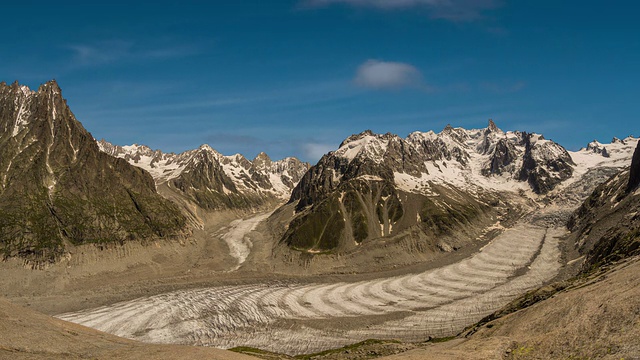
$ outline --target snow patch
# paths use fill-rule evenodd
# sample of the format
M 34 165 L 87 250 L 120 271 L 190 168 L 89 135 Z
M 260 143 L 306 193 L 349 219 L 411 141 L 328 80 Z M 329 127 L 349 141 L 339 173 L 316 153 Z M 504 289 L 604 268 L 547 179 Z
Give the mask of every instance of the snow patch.
M 363 152 L 368 157 L 375 161 L 381 161 L 387 149 L 389 141 L 373 135 L 365 135 L 358 139 L 350 141 L 345 144 L 334 152 L 335 155 L 346 159 L 350 162 L 357 156 Z
M 358 179 L 369 181 L 385 181 L 380 176 L 370 175 L 362 175 L 355 178 Z

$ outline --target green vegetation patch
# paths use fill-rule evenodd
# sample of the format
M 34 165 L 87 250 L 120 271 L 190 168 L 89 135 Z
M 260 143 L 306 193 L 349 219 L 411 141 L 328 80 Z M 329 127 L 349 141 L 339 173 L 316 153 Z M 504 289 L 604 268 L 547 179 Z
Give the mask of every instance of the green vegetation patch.
M 325 251 L 334 249 L 339 246 L 340 242 L 345 226 L 344 215 L 340 209 L 340 205 L 336 196 L 333 196 L 312 207 L 308 213 L 302 215 L 291 222 L 289 229 L 285 234 L 284 239 L 288 246 L 299 249 Z
M 369 339 L 363 341 L 335 349 L 331 349 L 316 353 L 312 354 L 306 354 L 295 356 L 295 359 L 305 360 L 309 360 L 320 357 L 324 357 L 333 354 L 338 354 L 343 353 L 346 351 L 356 350 L 360 348 L 369 346 L 374 345 L 395 344 L 399 344 L 402 342 L 395 340 L 387 340 Z
M 344 194 L 343 203 L 351 221 L 352 229 L 352 233 L 355 241 L 359 243 L 365 240 L 368 236 L 368 220 L 363 206 L 357 194 L 353 191 L 349 191 Z

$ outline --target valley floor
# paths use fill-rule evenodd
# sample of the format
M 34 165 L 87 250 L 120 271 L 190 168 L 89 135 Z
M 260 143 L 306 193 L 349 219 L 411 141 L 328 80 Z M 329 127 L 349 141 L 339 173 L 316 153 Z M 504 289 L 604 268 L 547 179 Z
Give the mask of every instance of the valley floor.
M 263 266 L 269 254 L 266 250 L 271 243 L 258 225 L 269 213 L 263 213 L 235 221 L 236 214 L 229 213 L 208 222 L 208 226 L 194 234 L 194 242 L 153 244 L 144 248 L 134 245 L 104 250 L 79 249 L 67 260 L 43 270 L 25 270 L 18 262 L 0 264 L 7 275 L 0 283 L 10 301 L 74 322 L 117 335 L 146 342 L 213 346 L 224 348 L 248 346 L 289 354 L 311 353 L 347 345 L 370 338 L 416 341 L 455 335 L 528 290 L 541 286 L 564 270 L 561 242 L 567 230 L 525 219 L 488 242 L 477 242 L 445 257 L 408 267 L 360 274 L 278 274 Z
M 437 359 L 586 359 L 640 359 L 640 277 L 640 257 L 635 257 L 621 262 L 585 278 L 576 280 L 571 286 L 557 293 L 548 299 L 516 312 L 483 325 L 477 332 L 467 338 L 457 340 L 451 343 L 432 344 L 422 349 L 418 349 L 386 358 L 390 360 Z
M 407 341 L 419 341 L 431 337 L 451 336 L 496 310 L 525 291 L 541 285 L 556 276 L 561 266 L 560 260 L 559 239 L 564 233 L 562 229 L 546 228 L 521 223 L 497 237 L 473 255 L 459 262 L 432 270 L 396 276 L 357 281 L 301 282 L 290 279 L 178 291 L 142 298 L 98 308 L 60 315 L 60 318 L 128 338 L 155 343 L 173 343 L 222 347 L 249 346 L 292 354 L 316 352 L 371 338 L 392 338 Z M 265 216 L 260 215 L 235 224 L 221 238 L 246 241 L 238 229 L 250 230 L 255 227 L 255 220 Z
M 170 360 L 175 359 L 248 360 L 253 357 L 212 348 L 170 345 L 162 345 L 146 344 L 121 338 L 78 325 L 62 321 L 10 303 L 0 298 L 0 359 L 15 360 L 25 360 L 90 359 L 95 360 L 126 359 Z

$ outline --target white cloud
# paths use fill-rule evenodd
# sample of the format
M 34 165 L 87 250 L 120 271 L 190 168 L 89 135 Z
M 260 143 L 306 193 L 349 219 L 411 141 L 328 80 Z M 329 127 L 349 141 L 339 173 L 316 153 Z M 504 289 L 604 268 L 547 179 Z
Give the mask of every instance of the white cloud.
M 145 61 L 157 59 L 177 58 L 196 54 L 200 51 L 196 46 L 188 44 L 175 44 L 155 46 L 143 46 L 142 44 L 131 41 L 119 40 L 109 40 L 105 41 L 100 41 L 89 44 L 73 44 L 65 47 L 71 51 L 76 65 L 87 66 L 97 66 L 114 63 L 122 61 Z
M 397 62 L 388 62 L 370 59 L 358 67 L 354 82 L 361 87 L 376 89 L 396 89 L 405 87 L 418 86 L 422 83 L 422 76 L 419 70 L 409 64 Z
M 362 7 L 375 8 L 385 10 L 389 10 L 415 8 L 423 8 L 427 10 L 430 18 L 441 19 L 457 22 L 473 21 L 483 18 L 483 12 L 500 7 L 503 0 L 305 0 L 301 3 L 308 7 L 323 7 L 335 4 L 344 4 L 356 7 Z
M 318 161 L 322 156 L 331 151 L 336 150 L 335 144 L 313 143 L 302 144 L 302 149 L 304 154 L 306 158 L 313 162 Z

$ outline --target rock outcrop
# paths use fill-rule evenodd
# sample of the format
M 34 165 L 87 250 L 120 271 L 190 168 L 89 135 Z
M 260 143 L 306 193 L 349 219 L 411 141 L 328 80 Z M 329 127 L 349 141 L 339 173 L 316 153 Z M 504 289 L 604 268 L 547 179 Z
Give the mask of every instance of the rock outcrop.
M 640 151 L 636 149 L 633 158 L 631 168 L 623 170 L 596 188 L 593 192 L 575 212 L 569 220 L 568 227 L 572 232 L 576 247 L 585 257 L 583 270 L 587 271 L 595 267 L 635 255 L 640 253 L 640 194 L 631 192 L 639 186 L 637 177 L 640 166 Z
M 567 151 L 559 145 L 553 142 L 546 140 L 541 136 L 531 134 L 523 133 L 523 140 L 525 147 L 522 166 L 519 178 L 522 181 L 526 181 L 530 184 L 533 191 L 539 194 L 547 193 L 557 186 L 561 182 L 568 179 L 572 176 L 573 170 L 572 166 L 575 165 Z
M 630 192 L 637 188 L 640 184 L 640 141 L 634 153 L 630 169 L 629 181 L 627 187 L 627 192 Z

